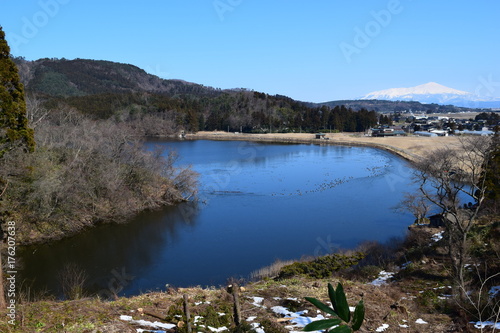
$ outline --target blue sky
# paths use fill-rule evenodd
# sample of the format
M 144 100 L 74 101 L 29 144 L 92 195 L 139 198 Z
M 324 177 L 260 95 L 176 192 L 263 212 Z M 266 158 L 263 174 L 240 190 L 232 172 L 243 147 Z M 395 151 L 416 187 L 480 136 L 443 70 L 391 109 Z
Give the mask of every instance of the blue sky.
M 318 102 L 359 97 L 373 91 L 397 87 L 409 87 L 433 81 L 457 89 L 500 98 L 500 2 L 496 0 L 471 1 L 401 0 L 323 0 L 309 1 L 287 0 L 155 0 L 136 1 L 122 0 L 24 0 L 20 1 L 0 0 L 0 20 L 13 54 L 31 60 L 47 57 L 100 59 L 133 64 L 161 77 L 181 79 L 219 88 L 247 88 L 272 94 L 283 94 L 299 100 Z

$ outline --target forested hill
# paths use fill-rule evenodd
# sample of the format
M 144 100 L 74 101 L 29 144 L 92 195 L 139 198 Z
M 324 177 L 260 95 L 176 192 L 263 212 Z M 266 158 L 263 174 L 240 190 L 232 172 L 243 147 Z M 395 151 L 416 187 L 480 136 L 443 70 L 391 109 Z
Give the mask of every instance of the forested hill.
M 335 130 L 348 132 L 363 131 L 375 125 L 378 119 L 377 112 L 395 112 L 409 110 L 416 112 L 454 112 L 463 110 L 455 107 L 414 102 L 366 101 L 354 101 L 350 100 L 321 103 L 308 103 L 294 100 L 285 96 L 268 94 L 241 89 L 223 90 L 180 80 L 166 80 L 150 74 L 133 65 L 104 61 L 77 59 L 73 60 L 59 59 L 43 59 L 32 61 L 16 58 L 21 78 L 25 85 L 28 96 L 28 104 L 33 103 L 46 109 L 58 109 L 71 108 L 95 119 L 107 119 L 111 118 L 131 124 L 140 133 L 146 135 L 168 135 L 178 131 L 221 130 L 252 132 L 274 132 Z
M 266 94 L 243 89 L 223 90 L 178 80 L 164 80 L 132 65 L 103 61 L 87 60 L 43 59 L 32 61 L 16 58 L 21 78 L 25 85 L 28 98 L 28 106 L 32 104 L 45 109 L 74 109 L 94 119 L 115 119 L 129 124 L 141 134 L 151 136 L 172 134 L 179 131 L 222 130 L 253 132 L 270 132 L 307 131 L 312 132 L 328 129 L 340 131 L 363 131 L 375 125 L 378 119 L 375 111 L 351 109 L 343 106 L 333 107 L 309 104 L 283 96 Z
M 425 112 L 432 113 L 449 113 L 473 111 L 478 111 L 475 109 L 459 107 L 452 105 L 442 105 L 433 103 L 431 104 L 424 104 L 417 101 L 397 101 L 375 100 L 337 100 L 339 101 L 334 101 L 319 103 L 319 105 L 325 105 L 332 108 L 343 105 L 354 110 L 358 110 L 363 108 L 385 113 L 390 112 L 399 112 L 410 111 L 417 113 Z
M 172 96 L 179 94 L 191 94 L 201 96 L 214 96 L 220 94 L 220 90 L 179 80 L 165 80 L 147 73 L 143 70 L 133 65 L 112 62 L 80 59 L 70 60 L 49 59 L 45 58 L 35 61 L 26 61 L 16 57 L 16 63 L 19 69 L 19 73 L 28 90 L 34 93 L 57 97 L 83 96 L 99 94 L 142 92 L 150 92 L 168 94 Z

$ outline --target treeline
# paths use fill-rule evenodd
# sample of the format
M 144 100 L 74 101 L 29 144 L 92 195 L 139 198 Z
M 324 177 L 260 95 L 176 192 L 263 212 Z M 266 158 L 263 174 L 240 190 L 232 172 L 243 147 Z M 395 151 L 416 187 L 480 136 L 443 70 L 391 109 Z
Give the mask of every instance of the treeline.
M 222 130 L 252 132 L 315 132 L 323 130 L 327 130 L 351 132 L 364 131 L 378 123 L 376 112 L 364 109 L 357 111 L 342 106 L 338 106 L 332 109 L 326 106 L 316 107 L 311 107 L 283 96 L 271 96 L 256 92 L 242 92 L 235 95 L 226 94 L 215 98 L 212 105 L 201 112 L 199 118 L 203 121 L 198 129 L 209 130 Z
M 484 120 L 487 125 L 498 125 L 500 122 L 500 114 L 493 112 L 488 113 L 484 112 L 483 112 L 477 115 L 476 114 L 475 121 Z
M 326 106 L 310 107 L 302 103 L 283 96 L 274 96 L 248 91 L 223 93 L 216 97 L 186 95 L 172 97 L 164 94 L 146 93 L 111 93 L 82 96 L 58 97 L 37 97 L 45 99 L 45 107 L 49 109 L 73 108 L 94 119 L 109 119 L 128 123 L 143 135 L 168 135 L 181 130 L 192 132 L 222 130 L 263 133 L 270 132 L 314 132 L 327 130 L 343 132 L 362 132 L 378 124 L 377 112 L 364 109 L 358 111 L 342 106 L 331 108 Z
M 193 132 L 203 130 L 211 131 L 216 130 L 252 132 L 314 132 L 324 130 L 353 132 L 366 130 L 377 123 L 376 112 L 363 108 L 352 108 L 342 105 L 333 106 L 308 104 L 280 95 L 271 95 L 242 89 L 228 90 L 224 91 L 178 80 L 164 80 L 149 74 L 135 66 L 110 62 L 79 59 L 74 60 L 42 59 L 32 62 L 16 58 L 22 78 L 26 85 L 28 93 L 43 101 L 47 109 L 73 108 L 95 119 L 111 119 L 117 121 L 127 122 L 141 134 L 150 135 L 166 135 L 182 130 Z
M 473 111 L 477 111 L 477 109 L 464 107 L 459 107 L 452 105 L 442 105 L 434 103 L 426 104 L 415 101 L 398 101 L 376 100 L 340 100 L 336 101 L 332 101 L 323 103 L 320 104 L 332 107 L 344 105 L 349 108 L 349 107 L 355 110 L 363 109 L 375 110 L 373 111 L 384 113 L 397 113 L 411 110 L 412 112 L 419 113 L 423 112 L 428 113 L 449 113 Z M 310 105 L 315 105 L 311 103 Z

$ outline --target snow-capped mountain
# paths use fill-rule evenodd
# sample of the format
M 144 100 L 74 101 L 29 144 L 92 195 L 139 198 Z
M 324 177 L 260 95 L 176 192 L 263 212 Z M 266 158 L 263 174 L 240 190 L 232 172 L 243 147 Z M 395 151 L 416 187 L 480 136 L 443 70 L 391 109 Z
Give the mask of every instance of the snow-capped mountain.
M 429 83 L 408 88 L 395 88 L 373 92 L 366 95 L 361 98 L 363 100 L 375 99 L 380 100 L 388 100 L 395 101 L 399 100 L 404 101 L 418 101 L 422 103 L 453 104 L 451 105 L 475 108 L 496 108 L 500 107 L 500 99 L 485 97 L 481 97 L 471 93 L 450 88 L 434 82 Z

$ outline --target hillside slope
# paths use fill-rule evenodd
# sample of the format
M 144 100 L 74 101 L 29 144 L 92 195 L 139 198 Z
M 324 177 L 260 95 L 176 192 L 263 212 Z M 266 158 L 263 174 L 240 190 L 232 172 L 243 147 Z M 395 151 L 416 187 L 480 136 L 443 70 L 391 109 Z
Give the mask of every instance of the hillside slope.
M 22 79 L 29 92 L 59 97 L 82 96 L 97 94 L 135 92 L 151 92 L 165 94 L 172 96 L 179 94 L 195 94 L 201 96 L 215 96 L 220 94 L 220 90 L 180 80 L 165 80 L 147 73 L 143 70 L 133 65 L 104 61 L 80 59 L 70 60 L 60 59 L 42 59 L 35 61 L 27 61 L 17 58 L 16 62 Z
M 72 108 L 95 119 L 108 119 L 112 117 L 119 121 L 132 122 L 134 127 L 139 129 L 139 135 L 156 136 L 170 134 L 178 131 L 221 130 L 251 132 L 316 131 L 326 128 L 341 131 L 363 131 L 377 123 L 376 113 L 365 110 L 356 110 L 342 107 L 334 108 L 316 104 L 308 105 L 285 96 L 277 95 L 273 96 L 263 93 L 239 89 L 221 90 L 179 80 L 165 80 L 149 74 L 136 66 L 105 61 L 88 60 L 42 59 L 35 61 L 28 61 L 16 59 L 28 95 L 43 102 L 44 107 L 48 109 L 57 109 Z

